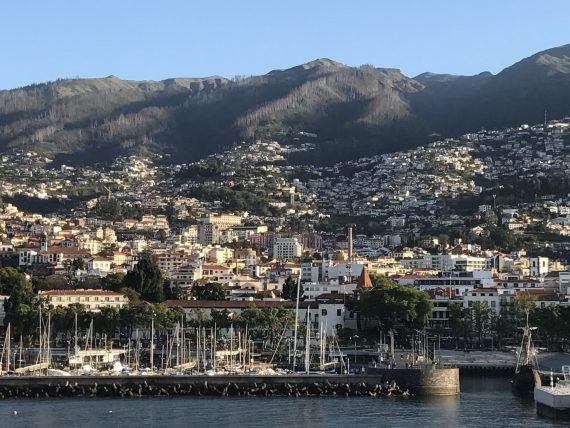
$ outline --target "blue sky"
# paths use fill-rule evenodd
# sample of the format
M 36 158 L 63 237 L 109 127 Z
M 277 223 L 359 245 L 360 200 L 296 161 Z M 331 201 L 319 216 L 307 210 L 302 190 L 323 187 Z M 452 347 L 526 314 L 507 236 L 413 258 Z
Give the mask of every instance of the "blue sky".
M 0 88 L 5 89 L 66 77 L 98 77 L 112 74 L 125 79 L 157 79 L 214 75 L 227 76 L 261 74 L 277 68 L 286 68 L 324 56 L 350 65 L 371 64 L 378 67 L 396 67 L 409 77 L 427 71 L 457 74 L 474 74 L 487 70 L 495 73 L 507 66 L 538 51 L 570 42 L 570 1 L 564 0 L 428 0 L 301 0 L 219 0 L 215 1 L 177 0 L 150 1 L 146 0 L 5 0 L 0 5 L 2 20 L 0 27 Z

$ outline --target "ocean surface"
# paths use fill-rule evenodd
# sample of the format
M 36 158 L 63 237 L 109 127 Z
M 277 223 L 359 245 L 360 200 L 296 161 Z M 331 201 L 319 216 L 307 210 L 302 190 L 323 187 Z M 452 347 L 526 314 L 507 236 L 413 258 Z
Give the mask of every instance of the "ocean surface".
M 264 427 L 340 427 L 345 428 L 368 427 L 412 427 L 417 428 L 440 427 L 535 427 L 564 426 L 536 416 L 534 402 L 530 399 L 522 399 L 512 395 L 509 380 L 502 378 L 461 378 L 462 393 L 456 397 L 424 398 L 348 398 L 342 397 L 308 398 L 263 397 L 231 398 L 128 398 L 122 399 L 82 398 L 68 399 L 14 399 L 0 401 L 0 427 L 107 427 L 111 428 L 140 427 Z

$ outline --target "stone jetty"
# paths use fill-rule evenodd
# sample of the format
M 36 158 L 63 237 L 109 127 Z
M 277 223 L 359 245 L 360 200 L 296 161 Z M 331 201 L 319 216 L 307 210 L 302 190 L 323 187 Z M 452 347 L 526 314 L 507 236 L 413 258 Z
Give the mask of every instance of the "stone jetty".
M 394 381 L 382 381 L 373 377 L 357 376 L 297 376 L 149 376 L 53 377 L 49 376 L 35 377 L 0 377 L 0 398 L 44 398 L 67 397 L 132 397 L 155 396 L 187 396 L 191 397 L 210 396 L 274 396 L 307 397 L 314 396 L 405 397 L 409 396 L 409 390 L 400 388 Z

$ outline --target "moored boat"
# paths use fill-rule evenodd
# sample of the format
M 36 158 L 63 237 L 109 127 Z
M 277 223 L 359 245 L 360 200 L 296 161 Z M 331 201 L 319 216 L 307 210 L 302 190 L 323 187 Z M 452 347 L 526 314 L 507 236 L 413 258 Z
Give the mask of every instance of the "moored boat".
M 532 331 L 536 330 L 536 327 L 530 327 L 528 319 L 529 315 L 527 311 L 526 318 L 526 325 L 522 328 L 523 334 L 520 348 L 518 352 L 517 361 L 514 377 L 512 381 L 512 392 L 518 395 L 527 396 L 532 395 L 535 387 L 541 385 L 540 375 L 538 371 L 538 364 L 536 358 L 536 351 L 532 341 Z

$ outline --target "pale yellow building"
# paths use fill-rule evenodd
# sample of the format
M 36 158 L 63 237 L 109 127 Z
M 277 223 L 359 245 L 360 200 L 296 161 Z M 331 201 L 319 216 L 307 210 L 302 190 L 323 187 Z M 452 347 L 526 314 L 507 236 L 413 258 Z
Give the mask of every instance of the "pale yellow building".
M 39 292 L 39 296 L 47 298 L 50 304 L 55 307 L 59 306 L 66 307 L 72 304 L 81 304 L 90 312 L 97 312 L 106 307 L 119 309 L 128 304 L 128 298 L 121 294 L 113 291 L 105 290 L 100 290 L 80 289 L 78 290 L 48 290 Z

